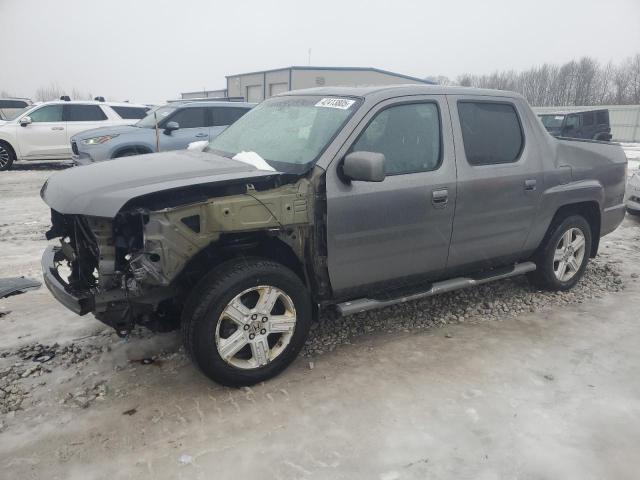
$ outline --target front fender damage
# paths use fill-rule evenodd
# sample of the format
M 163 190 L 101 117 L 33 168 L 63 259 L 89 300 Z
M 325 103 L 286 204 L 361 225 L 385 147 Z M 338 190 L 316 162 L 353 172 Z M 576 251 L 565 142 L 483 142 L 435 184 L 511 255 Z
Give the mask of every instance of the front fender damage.
M 228 254 L 228 248 L 246 247 L 246 238 L 277 238 L 286 243 L 302 262 L 304 257 L 304 242 L 313 222 L 313 189 L 309 180 L 303 178 L 294 183 L 279 185 L 263 183 L 259 185 L 248 184 L 211 198 L 191 200 L 189 204 L 170 206 L 173 202 L 137 204 L 121 211 L 112 219 L 79 215 L 64 215 L 53 211 L 49 237 L 60 237 L 60 267 L 64 262 L 70 268 L 67 289 L 93 297 L 93 314 L 100 320 L 114 327 L 123 336 L 138 322 L 156 330 L 165 329 L 167 321 L 175 323 L 190 285 L 185 285 L 183 272 L 199 260 L 201 253 L 218 255 L 223 250 Z

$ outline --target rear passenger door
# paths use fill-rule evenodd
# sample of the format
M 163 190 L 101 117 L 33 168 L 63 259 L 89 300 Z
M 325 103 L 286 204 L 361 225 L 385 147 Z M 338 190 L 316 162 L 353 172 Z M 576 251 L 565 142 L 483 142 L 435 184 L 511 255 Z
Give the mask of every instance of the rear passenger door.
M 209 110 L 210 118 L 209 139 L 211 140 L 218 135 L 242 116 L 249 111 L 247 108 L 231 107 L 211 107 Z
M 456 194 L 454 153 L 448 110 L 444 96 L 418 96 L 398 98 L 384 101 L 371 109 L 343 147 L 327 172 L 327 233 L 328 267 L 332 287 L 338 294 L 351 295 L 375 286 L 403 286 L 430 276 L 438 276 L 445 267 L 450 238 Z M 340 166 L 345 155 L 353 151 L 371 151 L 385 154 L 386 178 L 381 182 L 344 181 L 340 173 Z
M 534 221 L 543 181 L 541 157 L 534 138 L 527 139 L 524 132 L 531 131 L 531 119 L 525 115 L 527 109 L 515 100 L 502 97 L 448 96 L 453 122 L 458 180 L 458 191 L 452 237 L 449 253 L 448 268 L 485 268 L 513 262 L 523 257 L 524 243 Z
M 180 128 L 169 133 L 160 132 L 160 147 L 161 151 L 185 149 L 190 143 L 198 141 L 207 141 L 209 137 L 208 114 L 206 107 L 188 107 L 180 109 L 162 123 L 161 129 L 169 122 L 175 122 L 179 124 Z
M 106 126 L 108 118 L 105 113 L 99 105 L 92 105 L 70 104 L 64 106 L 64 118 L 66 122 L 67 140 L 69 152 L 69 156 L 71 154 L 70 143 L 70 138 L 79 133 L 91 129 Z

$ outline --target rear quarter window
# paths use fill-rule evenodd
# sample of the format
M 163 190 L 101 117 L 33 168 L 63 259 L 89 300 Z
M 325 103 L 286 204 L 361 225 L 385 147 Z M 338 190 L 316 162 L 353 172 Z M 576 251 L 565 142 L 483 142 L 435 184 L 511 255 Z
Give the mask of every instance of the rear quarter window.
M 600 125 L 609 123 L 608 112 L 604 111 L 600 111 L 596 113 L 596 115 L 597 123 Z
M 524 138 L 521 124 L 514 105 L 510 103 L 479 101 L 465 101 L 458 101 L 458 110 L 465 152 L 468 163 L 475 166 L 484 165 L 509 163 L 517 161 L 524 146 Z
M 139 107 L 119 106 L 110 106 L 122 119 L 140 119 L 144 118 L 149 110 L 148 108 Z
M 592 112 L 587 112 L 583 114 L 583 126 L 589 126 L 594 124 L 594 113 Z

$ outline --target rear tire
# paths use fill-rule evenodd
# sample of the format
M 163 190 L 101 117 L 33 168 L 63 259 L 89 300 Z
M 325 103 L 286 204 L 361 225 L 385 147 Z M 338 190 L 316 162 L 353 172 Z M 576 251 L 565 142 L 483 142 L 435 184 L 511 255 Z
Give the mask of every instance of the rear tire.
M 529 273 L 528 277 L 532 284 L 539 288 L 548 290 L 563 291 L 571 289 L 584 274 L 591 252 L 592 238 L 590 225 L 585 218 L 579 215 L 572 215 L 557 223 L 551 227 L 550 232 L 545 238 L 534 258 L 537 267 L 536 271 Z
M 5 142 L 0 142 L 0 171 L 6 171 L 10 170 L 15 160 L 15 155 L 12 148 Z
M 182 316 L 182 330 L 185 349 L 199 369 L 212 380 L 227 386 L 246 386 L 261 382 L 278 375 L 294 360 L 304 344 L 311 324 L 312 312 L 310 295 L 302 282 L 294 272 L 274 261 L 254 257 L 232 260 L 217 267 L 200 281 L 187 300 Z
M 628 213 L 633 216 L 640 216 L 640 210 L 635 210 L 627 208 L 626 211 Z

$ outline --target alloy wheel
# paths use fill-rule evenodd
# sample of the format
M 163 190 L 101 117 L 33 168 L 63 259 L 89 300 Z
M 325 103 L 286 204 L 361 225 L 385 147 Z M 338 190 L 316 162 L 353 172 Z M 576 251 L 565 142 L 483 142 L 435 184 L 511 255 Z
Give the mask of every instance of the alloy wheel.
M 582 231 L 578 228 L 572 227 L 566 231 L 558 241 L 554 254 L 553 268 L 556 278 L 562 282 L 567 282 L 577 274 L 581 267 L 585 256 L 585 237 Z
M 296 313 L 293 301 L 283 290 L 269 285 L 263 285 L 250 288 L 240 293 L 229 302 L 223 310 L 218 320 L 215 335 L 216 347 L 221 358 L 230 365 L 243 369 L 253 369 L 265 366 L 282 354 L 291 340 L 296 326 Z

